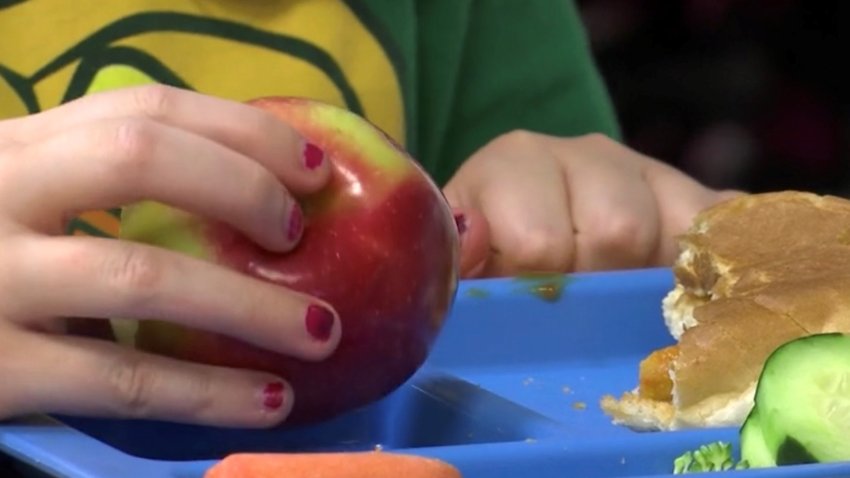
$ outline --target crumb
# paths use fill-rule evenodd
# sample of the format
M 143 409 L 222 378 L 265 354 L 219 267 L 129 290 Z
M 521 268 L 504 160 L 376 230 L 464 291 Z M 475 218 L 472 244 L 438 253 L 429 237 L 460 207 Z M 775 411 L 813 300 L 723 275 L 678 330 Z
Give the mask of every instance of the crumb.
M 374 451 L 380 452 L 383 451 L 383 446 L 380 444 L 376 444 L 374 447 Z
M 523 385 L 529 385 L 534 382 L 534 378 L 532 377 L 528 377 L 523 381 Z
M 524 441 L 527 443 L 536 443 L 537 441 L 536 439 L 532 438 L 526 438 Z
M 567 386 L 563 386 L 562 388 L 562 392 L 567 395 L 572 393 L 572 392 L 571 388 Z
M 582 410 L 586 409 L 587 406 L 585 402 L 578 401 L 573 403 L 573 408 L 577 410 Z
M 621 457 L 620 462 L 621 465 L 625 465 L 626 461 L 626 458 L 625 457 Z

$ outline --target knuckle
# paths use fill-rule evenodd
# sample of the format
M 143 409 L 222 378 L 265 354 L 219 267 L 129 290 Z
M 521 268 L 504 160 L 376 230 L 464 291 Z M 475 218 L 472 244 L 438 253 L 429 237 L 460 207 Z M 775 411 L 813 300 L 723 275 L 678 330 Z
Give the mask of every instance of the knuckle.
M 488 169 L 494 162 L 501 163 L 506 167 L 515 167 L 516 157 L 526 157 L 537 158 L 540 154 L 532 154 L 541 150 L 541 135 L 528 130 L 518 129 L 497 136 L 476 152 L 466 161 L 462 164 L 460 169 L 470 176 L 475 177 Z
M 170 86 L 159 84 L 140 86 L 132 90 L 132 99 L 133 105 L 136 111 L 143 115 L 154 119 L 166 117 L 173 111 L 178 89 Z
M 614 160 L 620 159 L 629 155 L 628 151 L 624 146 L 603 133 L 595 132 L 591 132 L 566 140 L 573 141 L 578 150 L 590 153 L 598 153 L 593 155 L 595 160 L 599 160 L 603 159 Z
M 112 127 L 110 144 L 112 148 L 109 164 L 112 176 L 116 179 L 126 178 L 130 180 L 137 180 L 145 173 L 154 157 L 157 141 L 157 137 L 154 125 L 150 121 L 139 119 L 129 119 L 118 122 Z
M 104 261 L 101 272 L 107 283 L 123 297 L 135 298 L 139 305 L 144 305 L 153 299 L 165 274 L 164 265 L 151 251 L 141 247 L 127 247 L 113 257 Z
M 521 129 L 517 129 L 501 135 L 494 139 L 492 143 L 494 147 L 501 148 L 522 150 L 539 141 L 539 134 L 527 130 Z
M 115 404 L 120 407 L 120 411 L 131 416 L 145 416 L 150 410 L 157 379 L 157 373 L 138 356 L 131 356 L 127 355 L 113 361 L 106 369 L 106 382 Z
M 566 271 L 572 264 L 572 249 L 567 241 L 563 236 L 550 228 L 539 227 L 526 230 L 521 241 L 517 241 L 517 245 L 513 249 L 513 262 L 519 270 L 549 270 Z
M 594 223 L 589 233 L 593 241 L 599 248 L 610 251 L 614 251 L 631 256 L 636 259 L 646 257 L 653 242 L 653 234 L 646 221 L 632 214 L 618 213 L 611 213 Z

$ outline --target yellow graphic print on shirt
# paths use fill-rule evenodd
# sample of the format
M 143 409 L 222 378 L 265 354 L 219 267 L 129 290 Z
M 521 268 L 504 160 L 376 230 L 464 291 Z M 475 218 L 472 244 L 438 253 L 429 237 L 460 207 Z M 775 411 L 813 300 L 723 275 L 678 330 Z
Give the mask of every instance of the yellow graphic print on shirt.
M 308 96 L 349 108 L 365 116 L 404 144 L 404 112 L 398 76 L 390 59 L 367 25 L 341 0 L 269 0 L 265 1 L 217 0 L 195 1 L 149 0 L 104 1 L 98 0 L 29 0 L 7 7 L 19 21 L 4 21 L 7 11 L 0 10 L 0 29 L 7 40 L 0 44 L 0 118 L 18 116 L 47 109 L 93 92 L 155 82 L 196 90 L 203 93 L 241 101 L 264 95 L 287 95 Z M 81 221 L 75 221 L 70 232 L 77 234 L 116 235 L 118 226 L 117 211 L 97 211 L 84 213 Z

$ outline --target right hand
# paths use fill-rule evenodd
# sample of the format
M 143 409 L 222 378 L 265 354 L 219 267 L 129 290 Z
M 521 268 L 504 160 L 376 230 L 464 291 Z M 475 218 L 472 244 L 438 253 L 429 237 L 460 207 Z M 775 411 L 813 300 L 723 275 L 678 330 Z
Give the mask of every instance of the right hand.
M 677 236 L 688 230 L 699 211 L 743 193 L 736 191 L 719 191 L 708 188 L 682 172 L 660 161 L 641 154 L 600 134 L 592 134 L 576 137 L 559 137 L 517 130 L 495 139 L 471 156 L 443 189 L 448 201 L 462 218 L 466 231 L 462 238 L 462 277 L 488 277 L 511 276 L 529 272 L 552 272 L 559 273 L 666 266 L 671 267 L 679 253 Z
M 294 197 L 318 190 L 329 180 L 329 163 L 305 165 L 305 141 L 290 127 L 258 108 L 162 86 L 148 86 L 93 95 L 35 115 L 0 122 L 0 419 L 31 413 L 52 413 L 155 419 L 223 426 L 264 427 L 284 421 L 297 394 L 282 377 L 259 372 L 201 365 L 148 354 L 107 341 L 67 334 L 68 317 L 160 319 L 224 334 L 304 360 L 320 360 L 333 353 L 342 330 L 333 308 L 317 299 L 175 252 L 126 241 L 63 235 L 68 220 L 84 211 L 110 208 L 145 199 L 155 200 L 230 224 L 267 249 L 286 253 L 300 239 L 300 230 L 288 235 L 289 216 L 301 212 Z M 329 339 L 313 338 L 304 320 L 312 303 L 328 311 L 333 323 Z

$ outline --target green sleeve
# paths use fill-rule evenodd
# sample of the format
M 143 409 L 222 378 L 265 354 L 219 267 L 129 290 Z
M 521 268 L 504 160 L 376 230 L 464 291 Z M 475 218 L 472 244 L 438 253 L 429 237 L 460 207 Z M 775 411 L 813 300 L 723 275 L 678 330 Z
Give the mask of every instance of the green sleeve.
M 442 185 L 468 156 L 498 135 L 518 128 L 554 135 L 570 136 L 598 131 L 619 140 L 620 133 L 611 101 L 592 57 L 577 8 L 571 1 L 533 0 L 482 0 L 476 1 L 431 0 L 418 3 L 418 92 L 417 131 L 418 153 L 424 164 Z

